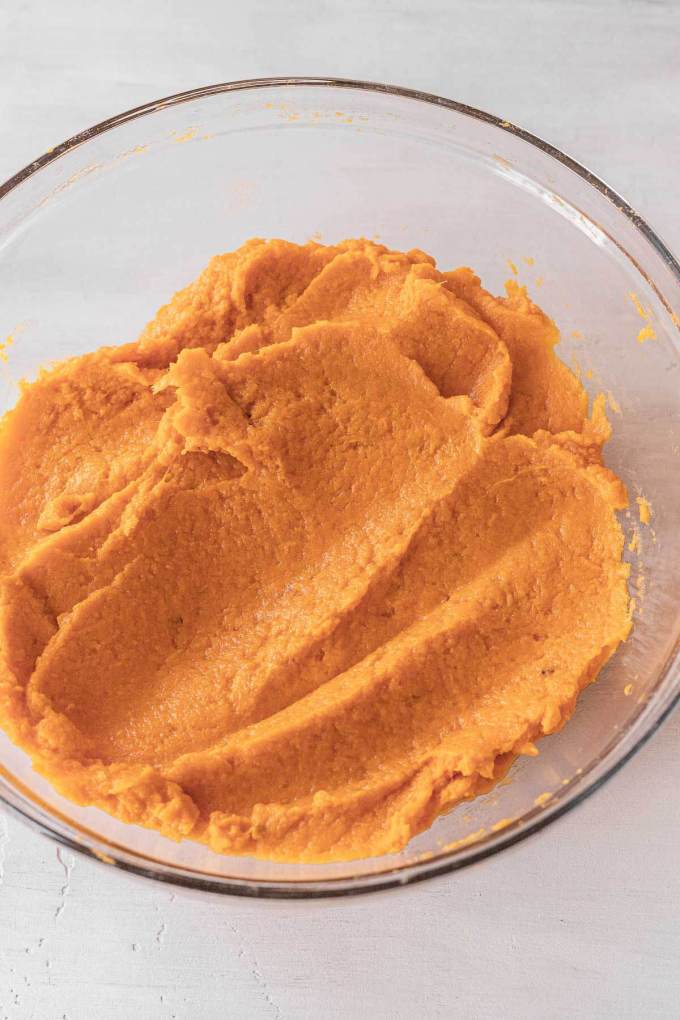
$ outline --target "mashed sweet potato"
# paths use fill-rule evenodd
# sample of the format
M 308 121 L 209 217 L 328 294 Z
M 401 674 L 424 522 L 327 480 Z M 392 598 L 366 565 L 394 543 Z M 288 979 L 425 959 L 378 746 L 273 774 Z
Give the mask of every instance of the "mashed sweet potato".
M 3 421 L 0 433 L 0 722 L 64 795 L 173 837 L 200 840 L 219 852 L 296 861 L 346 859 L 397 851 L 447 807 L 485 788 L 540 736 L 558 729 L 631 626 L 622 532 L 614 512 L 627 504 L 623 484 L 602 465 L 601 450 L 610 430 L 599 402 L 589 418 L 584 390 L 553 352 L 558 330 L 515 283 L 502 300 L 486 293 L 470 269 L 441 273 L 423 252 L 398 253 L 362 240 L 331 246 L 255 240 L 212 260 L 201 276 L 161 310 L 135 343 L 74 358 L 42 373 Z

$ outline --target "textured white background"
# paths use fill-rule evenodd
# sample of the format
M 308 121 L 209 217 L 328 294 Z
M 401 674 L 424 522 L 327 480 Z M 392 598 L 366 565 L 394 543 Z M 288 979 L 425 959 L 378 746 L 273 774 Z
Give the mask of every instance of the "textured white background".
M 61 851 L 11 818 L 0 816 L 0 1017 L 81 1020 L 117 1018 L 352 1018 L 680 1017 L 680 718 L 677 714 L 630 765 L 584 805 L 537 837 L 472 869 L 406 890 L 348 900 L 288 904 L 205 897 L 127 877 Z M 79 129 L 139 103 L 197 85 L 246 77 L 293 74 L 339 75 L 388 81 L 437 92 L 493 111 L 549 139 L 591 167 L 628 198 L 677 252 L 680 248 L 680 2 L 676 0 L 466 0 L 297 0 L 144 0 L 31 2 L 0 0 L 0 180 Z

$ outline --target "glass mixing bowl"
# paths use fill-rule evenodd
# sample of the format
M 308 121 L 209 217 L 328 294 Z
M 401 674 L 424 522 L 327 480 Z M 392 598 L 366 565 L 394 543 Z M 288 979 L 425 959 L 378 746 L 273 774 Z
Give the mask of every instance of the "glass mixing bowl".
M 680 633 L 680 319 L 680 268 L 670 252 L 627 203 L 572 159 L 504 120 L 438 97 L 377 84 L 325 79 L 278 79 L 216 85 L 165 99 L 120 115 L 78 135 L 37 160 L 0 188 L 0 356 L 0 411 L 14 405 L 19 379 L 33 377 L 42 364 L 134 338 L 157 307 L 197 274 L 213 254 L 234 248 L 253 235 L 330 242 L 363 234 L 399 249 L 419 247 L 433 254 L 443 269 L 468 263 L 495 292 L 514 270 L 562 330 L 561 357 L 580 371 L 588 391 L 612 394 L 614 434 L 606 459 L 630 487 L 632 509 L 621 518 L 629 540 L 640 531 L 630 582 L 638 609 L 632 636 L 585 694 L 565 730 L 542 741 L 538 758 L 519 758 L 506 781 L 488 794 L 445 815 L 399 854 L 348 863 L 294 866 L 219 855 L 189 842 L 178 844 L 60 798 L 5 736 L 0 740 L 0 795 L 6 804 L 58 842 L 140 875 L 220 892 L 288 896 L 352 893 L 401 884 L 465 866 L 516 842 L 573 807 L 623 765 L 659 725 L 680 695 L 677 652 Z M 635 497 L 644 495 L 654 511 L 650 526 L 640 526 Z M 655 339 L 637 342 L 641 330 L 654 331 Z

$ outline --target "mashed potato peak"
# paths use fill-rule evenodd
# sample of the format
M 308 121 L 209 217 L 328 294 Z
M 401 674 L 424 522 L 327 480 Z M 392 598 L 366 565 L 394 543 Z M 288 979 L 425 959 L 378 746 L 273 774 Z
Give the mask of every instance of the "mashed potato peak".
M 3 421 L 0 437 L 0 536 L 1 608 L 0 719 L 42 773 L 66 796 L 173 837 L 203 841 L 219 852 L 297 861 L 347 859 L 396 851 L 447 807 L 486 788 L 537 738 L 562 726 L 579 694 L 630 631 L 630 612 L 622 534 L 614 512 L 626 505 L 625 489 L 600 459 L 609 428 L 599 401 L 590 418 L 582 386 L 553 352 L 557 329 L 514 283 L 503 300 L 488 295 L 470 269 L 441 273 L 423 252 L 398 253 L 362 240 L 332 246 L 255 240 L 212 260 L 202 275 L 161 310 L 136 342 L 72 359 L 42 373 Z

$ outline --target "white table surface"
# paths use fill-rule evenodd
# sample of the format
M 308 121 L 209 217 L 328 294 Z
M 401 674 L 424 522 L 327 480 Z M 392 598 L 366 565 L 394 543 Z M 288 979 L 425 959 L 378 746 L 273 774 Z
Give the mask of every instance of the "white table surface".
M 255 902 L 194 894 L 126 876 L 57 848 L 10 817 L 0 816 L 0 1017 L 81 1020 L 116 1018 L 349 1018 L 680 1017 L 680 715 L 676 715 L 627 767 L 587 803 L 527 842 L 469 870 L 401 891 L 310 903 Z M 0 1 L 0 180 L 85 126 L 140 103 L 201 84 L 256 76 L 296 74 L 334 75 L 388 81 L 429 90 L 493 111 L 552 141 L 595 170 L 630 200 L 676 251 L 680 251 L 680 3 L 676 0 L 427 0 L 239 0 L 131 0 L 39 3 Z

